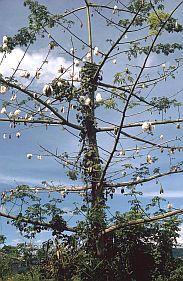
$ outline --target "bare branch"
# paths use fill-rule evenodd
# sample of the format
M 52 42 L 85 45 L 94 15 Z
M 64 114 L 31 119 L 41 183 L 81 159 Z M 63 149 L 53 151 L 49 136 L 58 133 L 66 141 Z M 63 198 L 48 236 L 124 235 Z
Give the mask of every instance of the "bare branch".
M 112 225 L 104 230 L 103 234 L 106 234 L 114 231 L 120 229 L 126 228 L 132 226 L 134 226 L 142 224 L 149 224 L 159 220 L 171 217 L 177 215 L 181 215 L 183 213 L 183 209 L 178 209 L 180 210 L 177 210 L 165 213 L 160 215 L 154 216 L 150 218 L 139 219 L 130 221 L 125 223 L 119 223 Z
M 155 121 L 151 121 L 149 122 L 153 125 L 158 125 L 171 124 L 182 123 L 183 121 L 183 119 L 179 118 L 181 119 L 167 120 Z M 101 127 L 100 129 L 100 127 L 96 129 L 98 131 L 96 132 L 110 131 L 114 131 L 115 128 L 119 129 L 119 126 L 115 125 L 116 126 L 108 127 Z M 124 129 L 125 128 L 142 127 L 143 123 L 141 122 L 138 123 L 124 124 L 122 128 Z
M 132 26 L 140 11 L 140 9 L 134 16 L 130 23 L 122 34 L 116 41 L 109 50 L 102 61 L 97 69 L 97 70 L 94 76 L 93 81 L 95 81 L 99 74 L 106 61 L 111 53 L 121 40 L 125 35 L 130 28 Z
M 165 173 L 159 173 L 144 179 L 131 181 L 118 183 L 106 183 L 105 186 L 108 187 L 113 187 L 115 188 L 120 187 L 124 187 L 140 184 L 151 181 L 158 178 L 169 175 L 173 174 L 182 173 L 183 173 L 183 170 L 179 169 L 176 169 L 176 170 L 164 172 Z

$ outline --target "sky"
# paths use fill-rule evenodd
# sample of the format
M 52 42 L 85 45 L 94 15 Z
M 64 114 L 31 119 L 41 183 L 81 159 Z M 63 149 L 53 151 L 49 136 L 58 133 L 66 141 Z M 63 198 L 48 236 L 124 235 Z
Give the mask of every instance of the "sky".
M 13 188 L 17 185 L 25 183 L 32 186 L 39 185 L 44 181 L 50 182 L 53 181 L 57 184 L 68 184 L 68 179 L 61 166 L 52 158 L 43 156 L 43 160 L 40 161 L 36 159 L 36 155 L 43 154 L 40 145 L 52 150 L 58 149 L 62 152 L 72 149 L 77 151 L 79 148 L 74 138 L 60 128 L 54 126 L 47 129 L 45 126 L 37 126 L 31 129 L 21 126 L 11 129 L 8 123 L 0 123 L 0 130 L 1 134 L 0 141 L 0 191 Z M 10 36 L 14 35 L 21 26 L 26 26 L 28 13 L 28 9 L 24 8 L 22 0 L 0 0 L 0 15 L 1 19 L 0 32 L 0 39 L 5 35 Z M 36 86 L 41 89 L 46 82 L 50 81 L 54 78 L 59 65 L 70 66 L 72 62 L 70 56 L 59 51 L 54 51 L 49 58 L 49 63 L 43 69 L 41 77 Z M 168 177 L 162 180 L 166 191 L 162 196 L 166 198 L 168 202 L 172 202 L 175 208 L 183 208 L 182 200 L 183 196 L 182 185 L 182 174 Z M 44 59 L 47 48 L 48 38 L 43 38 L 30 48 L 21 65 L 21 69 L 28 69 L 32 75 L 37 67 Z M 105 53 L 110 45 L 105 42 L 105 38 L 109 36 L 108 30 L 103 28 L 101 18 L 98 16 L 97 20 L 92 21 L 94 33 L 93 41 L 95 45 L 100 47 Z M 12 69 L 16 67 L 17 61 L 19 61 L 24 52 L 22 48 L 17 47 L 7 58 L 5 63 L 1 65 L 0 70 L 4 75 L 8 75 L 12 73 Z M 156 87 L 155 92 L 156 95 L 163 91 L 164 95 L 171 96 L 175 91 L 175 85 L 177 90 L 182 90 L 182 71 L 177 77 L 175 82 L 169 81 Z M 37 1 L 47 5 L 52 12 L 70 10 L 76 5 L 76 1 L 72 0 L 66 1 L 55 0 L 49 1 Z M 17 232 L 5 224 L 5 220 L 0 217 L 0 231 L 4 234 L 8 235 L 8 243 L 15 243 L 23 239 Z M 139 188 L 140 192 L 143 188 L 144 195 L 141 201 L 145 204 L 154 196 L 159 195 L 159 186 L 153 182 Z M 128 209 L 128 203 L 126 199 L 117 193 L 111 203 L 111 211 L 115 213 L 116 207 L 121 211 Z M 117 65 L 108 62 L 104 70 L 105 82 L 110 84 L 112 75 L 118 68 L 121 69 L 123 61 L 117 60 Z M 163 133 L 165 140 L 177 134 L 176 128 L 171 126 L 165 128 L 161 126 L 156 128 L 156 136 L 151 137 L 156 140 Z M 151 55 L 149 60 L 147 66 L 153 65 L 164 62 L 167 66 L 170 65 L 173 59 L 173 55 L 167 58 L 160 56 L 158 59 L 155 55 Z M 72 48 L 71 35 L 67 36 L 55 31 L 54 36 L 68 49 Z M 98 115 L 106 118 L 110 122 L 118 122 L 120 114 L 113 115 L 98 108 Z M 103 148 L 107 149 L 111 148 L 111 142 L 105 142 L 105 136 L 99 135 L 99 141 Z M 86 40 L 86 21 L 83 13 L 79 14 L 84 26 L 82 33 L 83 40 Z M 161 157 L 161 166 L 165 171 L 167 167 L 168 156 Z M 72 198 L 64 203 L 64 208 L 71 208 L 71 202 L 78 199 Z M 75 34 L 80 35 L 80 29 L 78 29 L 80 22 L 76 17 L 77 24 L 74 27 Z M 168 113 L 173 118 L 178 118 L 178 112 L 176 110 L 167 113 L 166 117 L 168 118 Z M 36 241 L 41 241 L 50 235 L 47 233 L 41 233 Z M 170 12 L 173 6 L 181 1 L 177 0 L 172 3 L 168 3 Z M 30 162 L 26 157 L 27 153 L 33 153 L 33 158 Z M 175 152 L 176 159 L 182 160 L 182 154 Z M 84 1 L 78 0 L 76 6 L 83 6 Z M 127 121 L 134 122 L 134 116 L 129 116 Z M 136 59 L 137 64 L 141 63 L 143 56 Z M 161 117 L 157 116 L 145 116 L 149 119 L 153 118 L 157 119 Z M 85 51 L 78 49 L 78 55 L 83 55 Z M 17 140 L 16 133 L 21 131 L 21 137 Z M 182 12 L 182 7 L 176 14 L 177 18 Z M 133 128 L 130 132 L 135 135 L 138 132 Z M 117 36 L 119 32 L 115 29 L 113 36 Z M 103 0 L 96 2 L 102 4 L 107 3 Z M 175 40 L 180 40 L 179 35 L 175 35 Z M 179 132 L 179 136 L 182 136 L 182 127 Z M 137 115 L 136 121 L 142 121 Z M 3 134 L 6 134 L 6 139 L 3 139 Z M 127 145 L 134 145 L 134 141 Z M 114 1 L 111 1 L 111 6 L 113 6 Z M 73 44 L 78 44 L 76 39 Z M 181 98 L 182 92 L 180 92 L 179 98 Z M 7 138 L 11 133 L 11 139 Z M 180 241 L 183 242 L 182 236 Z M 168 39 L 164 36 L 164 40 Z M 183 235 L 183 227 L 181 231 Z

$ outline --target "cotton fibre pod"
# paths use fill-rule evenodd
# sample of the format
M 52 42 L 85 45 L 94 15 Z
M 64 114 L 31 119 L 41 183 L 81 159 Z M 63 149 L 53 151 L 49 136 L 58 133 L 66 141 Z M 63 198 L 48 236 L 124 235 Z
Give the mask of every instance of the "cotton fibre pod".
M 96 96 L 96 102 L 98 103 L 100 103 L 104 100 L 103 99 L 100 93 L 97 93 Z
M 153 125 L 149 122 L 144 122 L 142 125 L 142 130 L 145 132 L 150 132 L 156 127 Z
M 43 94 L 44 94 L 48 97 L 52 96 L 53 92 L 53 89 L 51 85 L 47 84 L 43 87 Z

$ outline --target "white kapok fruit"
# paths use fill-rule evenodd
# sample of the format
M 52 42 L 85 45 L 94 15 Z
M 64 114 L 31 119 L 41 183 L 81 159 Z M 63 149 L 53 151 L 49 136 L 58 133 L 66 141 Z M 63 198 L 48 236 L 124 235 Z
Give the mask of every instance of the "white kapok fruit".
M 16 94 L 13 94 L 11 98 L 10 99 L 11 101 L 15 101 L 17 98 Z
M 52 96 L 53 92 L 53 89 L 51 85 L 47 84 L 43 87 L 43 94 L 44 94 L 48 97 Z
M 112 13 L 115 14 L 117 12 L 118 8 L 118 6 L 116 4 L 113 8 L 113 9 Z
M 2 107 L 1 112 L 0 110 L 0 114 L 6 114 L 7 113 L 6 108 L 7 107 Z
M 95 47 L 94 50 L 94 52 L 93 52 L 95 56 L 98 56 L 99 55 L 99 51 L 98 47 Z
M 16 135 L 17 138 L 20 138 L 21 134 L 20 132 L 17 132 Z
M 75 48 L 70 48 L 70 54 L 73 55 L 75 54 L 76 50 Z
M 98 103 L 100 103 L 104 100 L 103 99 L 100 93 L 97 93 L 96 96 L 96 102 Z
M 5 34 L 5 36 L 3 36 L 3 45 L 4 43 L 7 44 L 8 42 L 8 38 Z
M 4 94 L 8 91 L 8 87 L 4 85 L 0 85 L 0 94 Z
M 84 102 L 85 105 L 88 106 L 91 104 L 91 99 L 88 97 L 87 97 Z
M 167 204 L 167 209 L 172 209 L 173 207 L 174 206 L 170 203 Z
M 74 64 L 77 68 L 80 64 L 80 61 L 76 59 L 74 62 Z
M 85 101 L 86 97 L 84 96 L 80 96 L 79 98 L 79 102 L 83 104 Z
M 86 56 L 87 60 L 90 60 L 91 58 L 91 52 L 88 52 Z
M 139 177 L 138 175 L 136 178 L 136 181 L 140 181 L 141 179 L 140 175 Z
M 31 160 L 33 156 L 31 153 L 28 153 L 27 155 L 27 159 Z
M 30 77 L 30 73 L 28 71 L 24 70 L 20 72 L 20 77 L 25 78 L 29 78 Z
M 5 53 L 8 49 L 8 44 L 7 43 L 3 43 L 2 48 Z
M 151 132 L 154 128 L 156 126 L 154 126 L 149 122 L 145 122 L 142 124 L 142 128 L 144 132 Z
M 40 155 L 38 155 L 37 158 L 38 160 L 42 160 L 42 156 Z
M 152 163 L 152 159 L 151 155 L 148 154 L 147 157 L 147 163 L 150 164 Z
M 13 116 L 14 117 L 16 118 L 19 117 L 19 116 L 21 112 L 22 111 L 18 109 L 14 111 Z

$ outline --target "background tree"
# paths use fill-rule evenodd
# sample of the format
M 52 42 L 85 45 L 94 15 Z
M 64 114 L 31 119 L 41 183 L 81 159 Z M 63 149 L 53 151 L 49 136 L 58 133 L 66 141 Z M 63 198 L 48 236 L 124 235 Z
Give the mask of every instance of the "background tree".
M 179 88 L 169 94 L 168 88 L 180 71 L 182 66 L 181 52 L 182 46 L 175 34 L 182 32 L 182 26 L 177 14 L 182 8 L 183 1 L 178 1 L 170 12 L 166 2 L 156 0 L 152 1 L 112 1 L 109 5 L 85 1 L 83 5 L 72 10 L 61 11 L 57 14 L 53 14 L 43 5 L 36 1 L 28 0 L 23 4 L 30 9 L 28 27 L 21 28 L 14 37 L 4 36 L 1 50 L 3 54 L 1 64 L 5 63 L 9 55 L 18 46 L 24 49 L 24 54 L 9 77 L 5 77 L 2 72 L 0 79 L 0 90 L 2 97 L 1 121 L 10 123 L 10 130 L 18 129 L 15 137 L 20 138 L 24 126 L 30 128 L 37 124 L 41 124 L 49 130 L 52 125 L 63 128 L 61 135 L 66 142 L 69 133 L 75 144 L 68 151 L 40 146 L 41 154 L 28 153 L 26 159 L 30 160 L 36 156 L 38 160 L 51 156 L 61 165 L 71 183 L 59 185 L 43 182 L 41 186 L 31 187 L 26 185 L 20 186 L 2 193 L 2 202 L 11 212 L 0 212 L 1 216 L 8 218 L 29 239 L 43 230 L 51 229 L 54 240 L 46 242 L 44 249 L 46 256 L 43 260 L 45 274 L 58 280 L 141 280 L 143 274 L 147 280 L 166 280 L 175 268 L 172 249 L 176 242 L 179 220 L 174 216 L 183 213 L 182 209 L 174 210 L 172 204 L 168 204 L 168 213 L 161 204 L 160 197 L 155 197 L 145 209 L 138 199 L 144 185 L 149 182 L 155 182 L 160 188 L 160 194 L 164 192 L 163 177 L 182 173 L 182 160 L 180 155 L 183 149 L 181 131 L 181 113 L 182 101 Z M 32 73 L 21 66 L 27 53 L 42 37 L 47 47 L 44 60 Z M 60 65 L 54 79 L 43 84 L 41 79 L 52 53 L 59 55 L 61 51 L 70 62 L 70 66 Z M 110 212 L 109 207 L 116 192 L 131 200 L 131 209 L 123 214 Z M 71 193 L 75 193 L 73 215 L 77 216 L 75 224 L 69 225 L 66 220 L 66 212 L 63 206 L 64 201 Z M 143 261 L 146 266 L 141 271 L 139 261 Z M 4 133 L 3 138 L 11 137 L 12 133 L 8 134 Z M 16 205 L 17 214 L 11 214 Z M 50 195 L 47 200 L 42 192 Z M 159 55 L 158 62 L 155 55 Z M 168 63 L 165 56 L 169 56 Z M 158 221 L 164 219 L 163 224 Z
M 40 273 L 39 275 L 40 270 L 39 266 L 41 258 L 41 253 L 37 246 L 33 246 L 32 244 L 22 243 L 20 243 L 15 246 L 6 245 L 5 241 L 5 237 L 2 237 L 3 241 L 4 239 L 3 245 L 0 250 L 0 280 L 16 281 L 17 280 L 21 281 L 28 280 L 40 280 Z

